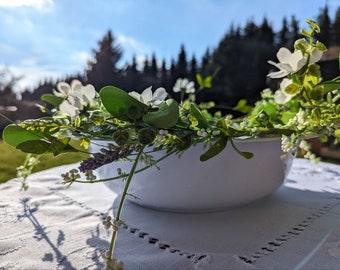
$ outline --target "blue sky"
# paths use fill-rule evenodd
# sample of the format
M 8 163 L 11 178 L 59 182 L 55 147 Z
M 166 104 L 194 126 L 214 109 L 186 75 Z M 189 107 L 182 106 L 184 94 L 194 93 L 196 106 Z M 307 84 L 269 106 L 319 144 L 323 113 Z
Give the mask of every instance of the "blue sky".
M 228 30 L 231 24 L 244 26 L 249 18 L 259 24 L 265 15 L 276 31 L 281 27 L 283 16 L 289 18 L 294 14 L 302 28 L 306 18 L 315 19 L 327 2 L 332 19 L 339 4 L 340 0 L 310 0 L 306 1 L 292 0 L 0 0 L 0 67 L 7 66 L 14 75 L 22 76 L 19 86 L 36 86 L 39 80 L 47 77 L 54 78 L 59 78 L 67 74 L 73 74 L 84 70 L 87 60 L 92 57 L 92 49 L 97 49 L 98 42 L 108 30 L 112 30 L 114 36 L 123 49 L 123 57 L 120 64 L 129 63 L 134 55 L 140 61 L 155 52 L 157 59 L 165 59 L 169 65 L 170 60 L 177 57 L 181 44 L 184 44 L 189 58 L 194 54 L 199 59 L 207 48 L 214 48 Z

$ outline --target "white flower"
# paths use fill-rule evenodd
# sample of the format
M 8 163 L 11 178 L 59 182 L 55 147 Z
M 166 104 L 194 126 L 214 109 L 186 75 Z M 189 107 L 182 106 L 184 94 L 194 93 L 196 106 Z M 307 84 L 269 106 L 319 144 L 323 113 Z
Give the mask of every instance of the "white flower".
M 279 104 L 284 104 L 291 100 L 296 94 L 289 94 L 285 91 L 286 87 L 293 83 L 293 82 L 291 79 L 285 78 L 281 81 L 280 85 L 280 89 L 275 92 L 274 97 L 275 102 Z
M 311 52 L 310 55 L 309 63 L 315 63 L 319 61 L 322 57 L 323 55 L 323 51 L 321 51 L 317 49 L 314 48 Z
M 84 109 L 84 107 L 92 103 L 95 97 L 96 93 L 95 88 L 90 84 L 83 86 L 79 80 L 73 80 L 70 85 L 65 82 L 61 82 L 57 84 L 57 91 L 53 91 L 56 96 L 64 98 L 64 101 L 60 104 L 59 109 L 60 111 L 65 112 L 71 115 L 71 118 L 78 116 L 80 111 Z
M 292 153 L 296 151 L 296 145 L 294 139 L 291 138 L 285 135 L 282 135 L 281 140 L 281 148 L 284 153 Z
M 158 107 L 159 105 L 163 103 L 168 94 L 167 93 L 165 89 L 163 87 L 157 88 L 155 92 L 153 94 L 152 92 L 152 88 L 150 85 L 150 87 L 146 89 L 140 94 L 134 91 L 133 91 L 129 93 L 132 97 L 141 102 L 147 105 Z
M 301 69 L 307 62 L 307 58 L 303 56 L 303 55 L 302 51 L 298 50 L 292 53 L 286 48 L 280 48 L 277 54 L 277 57 L 280 63 L 276 63 L 272 61 L 268 61 L 268 63 L 273 65 L 279 69 L 280 69 L 280 71 L 272 72 L 267 75 L 268 77 L 273 78 L 280 78 L 284 77 L 289 74 L 294 73 L 295 73 Z
M 302 38 L 295 41 L 294 46 L 295 48 L 299 48 L 304 52 L 309 55 L 309 63 L 315 63 L 319 61 L 321 59 L 326 48 L 323 49 L 325 50 L 321 50 L 310 44 L 306 39 Z
M 183 78 L 178 78 L 173 88 L 173 92 L 180 92 L 184 91 L 184 92 L 189 94 L 190 93 L 195 93 L 195 85 L 193 81 L 189 81 L 187 78 L 181 79 Z
M 204 138 L 208 136 L 208 133 L 203 129 L 197 131 L 197 135 L 200 137 L 203 137 Z

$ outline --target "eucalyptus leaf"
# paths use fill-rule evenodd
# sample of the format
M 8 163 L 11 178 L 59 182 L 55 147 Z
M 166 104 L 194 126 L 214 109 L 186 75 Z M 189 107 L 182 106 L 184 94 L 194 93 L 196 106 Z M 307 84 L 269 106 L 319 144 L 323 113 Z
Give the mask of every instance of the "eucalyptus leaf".
M 112 86 L 106 86 L 100 90 L 99 95 L 106 110 L 114 117 L 118 118 L 122 120 L 129 120 L 128 114 L 132 112 L 131 111 L 130 107 L 137 111 L 139 115 L 142 115 L 142 112 L 146 110 L 148 106 L 145 104 L 140 102 L 124 91 L 116 87 Z
M 212 158 L 217 155 L 222 151 L 223 151 L 226 146 L 228 141 L 228 137 L 224 136 L 222 136 L 216 141 L 215 142 L 205 153 L 200 156 L 200 161 L 206 161 Z
M 179 116 L 179 108 L 178 104 L 175 100 L 171 99 L 167 100 L 161 104 L 158 110 L 154 112 L 149 112 L 142 117 L 143 121 L 157 128 L 165 128 L 163 129 L 169 128 L 175 126 L 178 120 Z

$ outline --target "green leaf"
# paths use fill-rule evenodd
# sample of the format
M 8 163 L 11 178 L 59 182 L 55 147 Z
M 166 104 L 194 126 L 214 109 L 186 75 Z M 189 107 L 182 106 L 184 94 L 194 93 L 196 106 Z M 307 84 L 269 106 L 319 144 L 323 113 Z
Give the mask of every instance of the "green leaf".
M 203 115 L 200 110 L 196 105 L 192 104 L 190 106 L 190 114 L 195 117 L 198 123 L 197 122 L 197 127 L 206 129 L 205 128 L 209 127 L 209 125 L 207 121 Z
M 319 85 L 315 87 L 310 90 L 310 98 L 314 100 L 321 100 L 323 98 L 324 90 L 322 86 L 320 85 Z
M 29 141 L 26 141 L 19 144 L 18 144 L 16 148 L 26 153 L 30 153 L 39 155 L 52 152 L 50 151 L 50 147 L 51 145 L 49 142 L 41 140 L 33 140 Z
M 20 144 L 26 142 L 26 141 L 39 140 L 42 138 L 41 132 L 35 131 L 30 131 L 30 132 L 23 128 L 19 126 L 14 124 L 7 125 L 3 132 L 3 140 L 8 144 L 14 147 L 16 147 Z
M 59 105 L 65 100 L 61 97 L 58 97 L 52 94 L 44 94 L 41 96 L 41 100 L 42 100 L 54 106 L 55 107 L 59 107 Z
M 281 122 L 282 120 L 283 124 L 287 124 L 289 120 L 295 116 L 297 114 L 294 112 L 286 111 L 282 113 Z
M 196 77 L 196 79 L 200 88 L 211 88 L 212 77 L 211 76 L 207 76 L 207 77 L 203 79 L 201 75 L 199 74 L 197 74 Z
M 340 138 L 340 129 L 336 129 L 338 130 L 335 130 L 334 135 L 336 138 Z
M 211 88 L 212 84 L 211 86 L 212 78 L 211 76 L 207 76 L 204 80 L 204 87 L 207 88 Z
M 247 104 L 247 100 L 245 99 L 240 99 L 235 107 L 233 107 L 233 110 L 238 111 L 244 113 L 250 113 L 248 112 L 252 111 L 253 107 Z
M 58 140 L 58 139 L 51 137 L 50 139 L 42 140 L 32 140 L 23 142 L 19 144 L 18 144 L 16 148 L 26 153 L 36 154 L 40 155 L 53 153 L 54 157 L 62 153 L 67 152 L 72 152 L 79 151 L 77 150 L 67 143 L 70 139 L 68 138 Z
M 324 88 L 324 92 L 326 93 L 336 90 L 340 89 L 340 82 L 336 81 L 326 81 L 321 84 Z
M 275 105 L 271 103 L 266 103 L 263 107 L 264 112 L 269 116 L 275 115 L 277 112 Z
M 175 126 L 178 120 L 179 116 L 179 108 L 178 104 L 175 100 L 171 99 L 167 100 L 161 104 L 158 110 L 154 112 L 150 112 L 144 115 L 142 118 L 144 122 L 149 124 L 157 128 L 169 128 Z
M 212 158 L 220 153 L 226 146 L 228 141 L 228 137 L 224 136 L 222 136 L 216 141 L 215 142 L 205 153 L 200 156 L 200 161 L 206 161 Z
M 244 151 L 240 151 L 236 146 L 233 141 L 232 139 L 231 142 L 232 146 L 236 152 L 242 156 L 247 159 L 251 159 L 254 155 L 253 153 Z
M 202 88 L 204 88 L 204 84 L 202 76 L 200 74 L 196 74 L 196 79 L 198 83 L 198 85 Z
M 140 102 L 124 91 L 116 87 L 112 86 L 107 86 L 102 88 L 99 95 L 104 106 L 111 115 L 122 120 L 129 120 L 128 114 L 131 113 L 130 107 L 134 109 L 132 110 L 137 110 L 140 115 L 142 115 L 142 113 L 148 106 L 145 104 Z
M 291 95 L 294 95 L 300 92 L 301 90 L 301 86 L 295 83 L 293 83 L 289 84 L 285 89 L 285 92 Z
M 226 123 L 226 121 L 224 118 L 219 120 L 216 123 L 216 127 L 217 127 L 222 131 L 224 135 L 229 136 L 230 136 L 230 132 L 229 128 Z

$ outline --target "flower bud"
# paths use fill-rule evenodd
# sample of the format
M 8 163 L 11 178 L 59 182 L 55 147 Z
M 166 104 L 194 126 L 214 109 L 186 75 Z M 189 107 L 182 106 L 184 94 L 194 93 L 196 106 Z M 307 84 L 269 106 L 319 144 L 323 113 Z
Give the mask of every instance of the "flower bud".
M 119 145 L 121 146 L 125 144 L 128 140 L 129 139 L 129 135 L 128 131 L 124 130 L 118 130 L 114 132 L 112 136 L 114 141 Z
M 156 136 L 156 135 L 155 131 L 149 128 L 143 128 L 139 131 L 138 135 L 138 139 L 141 144 L 145 145 L 149 144 L 153 142 Z

